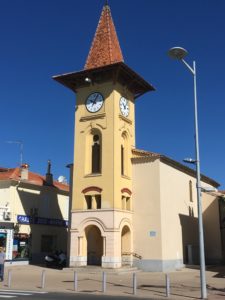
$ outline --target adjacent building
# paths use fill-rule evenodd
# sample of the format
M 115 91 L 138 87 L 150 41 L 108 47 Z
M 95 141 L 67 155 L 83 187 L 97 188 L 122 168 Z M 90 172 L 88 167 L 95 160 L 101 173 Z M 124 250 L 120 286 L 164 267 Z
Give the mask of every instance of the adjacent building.
M 24 164 L 19 168 L 0 168 L 0 246 L 4 247 L 6 251 L 6 259 L 8 262 L 27 263 L 30 261 L 38 263 L 43 262 L 43 259 L 46 254 L 55 250 L 62 250 L 66 252 L 66 248 L 68 229 L 69 193 L 69 186 L 62 182 L 54 181 L 50 169 L 51 166 L 49 161 L 46 176 L 42 176 L 36 173 L 30 172 L 28 165 Z

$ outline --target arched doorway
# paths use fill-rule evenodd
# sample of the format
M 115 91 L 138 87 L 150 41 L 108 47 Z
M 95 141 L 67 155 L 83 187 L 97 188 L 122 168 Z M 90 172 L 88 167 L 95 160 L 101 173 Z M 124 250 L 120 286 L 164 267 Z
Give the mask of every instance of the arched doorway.
M 98 227 L 93 225 L 89 225 L 85 230 L 85 232 L 87 243 L 87 265 L 101 265 L 101 263 L 103 252 L 103 239 L 101 235 L 101 233 Z
M 125 225 L 122 230 L 121 235 L 121 249 L 122 265 L 131 265 L 132 263 L 131 243 L 131 235 L 130 228 L 126 225 Z

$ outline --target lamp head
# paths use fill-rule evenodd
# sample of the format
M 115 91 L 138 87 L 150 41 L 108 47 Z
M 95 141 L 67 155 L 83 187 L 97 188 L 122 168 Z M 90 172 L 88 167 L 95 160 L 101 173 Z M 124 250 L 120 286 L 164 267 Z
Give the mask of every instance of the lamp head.
M 197 161 L 191 158 L 186 158 L 182 160 L 184 161 L 184 162 L 192 164 L 196 164 Z
M 179 47 L 175 47 L 171 48 L 168 52 L 168 54 L 171 58 L 176 59 L 182 60 L 188 53 L 187 50 L 183 49 L 185 48 Z
M 86 77 L 85 80 L 85 82 L 90 83 L 93 81 L 88 77 Z

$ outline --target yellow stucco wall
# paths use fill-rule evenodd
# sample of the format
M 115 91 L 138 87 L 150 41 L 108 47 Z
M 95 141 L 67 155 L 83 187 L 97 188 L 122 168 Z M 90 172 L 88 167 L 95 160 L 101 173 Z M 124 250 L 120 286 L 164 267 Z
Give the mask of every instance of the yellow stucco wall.
M 132 189 L 131 181 L 132 175 L 131 160 L 131 150 L 135 145 L 134 116 L 134 104 L 132 95 L 119 84 L 114 84 L 110 82 L 104 84 L 91 86 L 88 88 L 82 88 L 77 91 L 77 100 L 76 105 L 75 120 L 74 171 L 73 198 L 72 205 L 72 209 L 81 210 L 85 208 L 84 202 L 85 202 L 82 192 L 85 188 L 92 186 L 96 186 L 102 189 L 102 208 L 112 208 L 121 209 L 121 189 L 124 188 Z M 97 130 L 101 133 L 102 147 L 102 167 L 101 174 L 97 175 L 90 174 L 90 144 L 88 140 L 88 136 L 92 130 Z M 100 92 L 105 99 L 102 107 L 97 113 L 89 113 L 84 105 L 88 95 L 95 92 Z M 122 134 L 126 132 L 128 139 L 128 157 L 127 176 L 121 176 L 121 154 Z M 128 118 L 120 117 L 119 101 L 121 96 L 125 96 L 129 101 L 130 112 Z
M 164 163 L 160 163 L 160 183 L 161 189 L 160 191 L 161 199 L 162 233 L 163 237 L 163 259 L 182 258 L 186 253 L 186 249 L 182 249 L 182 243 L 185 248 L 189 242 L 193 247 L 193 256 L 198 255 L 195 251 L 198 252 L 198 235 L 194 229 L 195 227 L 198 233 L 198 214 L 197 203 L 196 180 L 195 178 Z M 221 260 L 221 245 L 220 232 L 219 217 L 218 204 L 215 198 L 206 193 L 202 192 L 202 211 L 204 220 L 205 252 L 206 260 L 209 258 L 215 261 L 220 258 Z M 190 198 L 189 182 L 192 181 L 192 188 L 193 190 L 192 197 L 193 203 Z M 208 183 L 202 181 L 200 186 L 212 188 L 214 187 Z M 194 215 L 193 217 L 189 217 L 189 207 L 193 207 Z
M 162 231 L 162 235 L 163 259 L 183 259 L 183 243 L 181 218 L 185 216 L 189 216 L 189 207 L 193 208 L 194 217 L 197 217 L 197 211 L 196 190 L 195 188 L 196 184 L 196 180 L 195 178 L 180 171 L 164 163 L 160 163 L 160 193 L 161 209 Z M 195 236 L 195 232 L 190 232 L 189 241 L 196 241 Z M 190 180 L 192 183 L 192 198 L 193 202 L 191 201 L 190 196 Z
M 159 177 L 159 160 L 154 160 L 154 159 L 150 162 L 133 164 L 133 222 L 134 252 L 143 257 L 143 259 L 161 259 L 162 255 L 162 247 L 161 224 L 161 219 L 160 210 L 161 212 Z
M 196 178 L 185 173 L 172 166 L 152 158 L 141 161 L 133 164 L 133 189 L 134 193 L 133 198 L 134 203 L 133 206 L 134 252 L 142 256 L 143 259 L 150 260 L 173 261 L 183 261 L 187 263 L 187 245 L 191 244 L 193 253 L 193 261 L 196 262 L 198 254 L 198 218 L 197 207 Z M 214 198 L 203 193 L 202 199 L 205 233 L 207 235 L 205 247 L 206 253 L 206 257 L 213 259 L 221 258 L 221 245 L 219 223 L 218 205 Z M 202 187 L 212 187 L 207 182 L 202 182 Z M 191 211 L 194 215 L 189 215 Z M 213 242 L 210 240 L 213 236 Z
M 203 193 L 202 201 L 203 205 L 203 222 L 204 226 L 205 246 L 205 252 L 206 260 L 210 263 L 221 262 L 222 260 L 222 249 L 221 244 L 222 244 L 220 228 L 220 219 L 219 210 L 218 199 L 217 195 L 213 193 L 211 194 Z

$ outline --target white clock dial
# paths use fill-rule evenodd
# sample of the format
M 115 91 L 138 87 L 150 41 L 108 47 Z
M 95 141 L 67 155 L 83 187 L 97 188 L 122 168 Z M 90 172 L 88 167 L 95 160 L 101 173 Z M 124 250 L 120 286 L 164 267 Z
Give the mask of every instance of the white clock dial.
M 123 116 L 127 117 L 129 114 L 129 106 L 128 101 L 125 97 L 121 97 L 120 100 L 120 110 Z
M 104 98 L 103 100 L 103 96 L 100 93 L 96 92 L 91 94 L 90 94 L 87 99 L 86 102 L 86 107 L 88 111 L 93 113 L 99 111 L 101 108 L 103 104 Z

